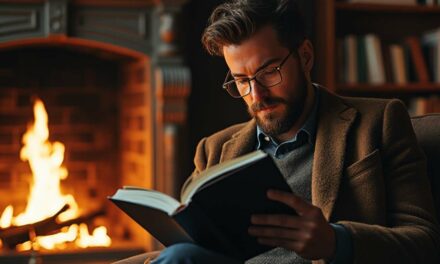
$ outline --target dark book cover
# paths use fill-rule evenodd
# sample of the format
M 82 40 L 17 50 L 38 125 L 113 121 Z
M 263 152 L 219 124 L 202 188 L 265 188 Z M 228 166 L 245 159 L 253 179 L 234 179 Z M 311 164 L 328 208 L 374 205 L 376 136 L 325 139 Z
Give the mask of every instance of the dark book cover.
M 136 196 L 125 201 L 126 196 L 117 196 L 109 197 L 113 202 L 164 245 L 169 246 L 176 243 L 187 242 L 195 243 L 203 247 L 242 261 L 246 260 L 271 249 L 258 243 L 255 237 L 248 235 L 248 229 L 250 225 L 251 214 L 296 214 L 293 209 L 281 203 L 269 200 L 267 196 L 267 190 L 272 189 L 291 192 L 291 190 L 275 163 L 269 155 L 262 153 L 257 160 L 249 162 L 222 173 L 199 186 L 194 189 L 187 187 L 186 189 L 195 191 L 187 202 L 174 211 L 168 212 L 157 205 L 154 199 L 141 202 L 141 196 Z M 125 193 L 139 192 L 144 194 L 153 193 L 159 194 L 155 191 L 147 190 L 136 190 L 125 189 Z M 165 198 L 165 194 L 160 195 Z
M 241 260 L 245 260 L 271 249 L 258 243 L 255 237 L 248 235 L 248 229 L 250 225 L 251 214 L 295 214 L 294 210 L 283 204 L 269 200 L 267 197 L 267 190 L 274 189 L 291 192 L 290 188 L 279 170 L 270 156 L 268 156 L 260 161 L 236 172 L 231 177 L 227 177 L 204 188 L 195 194 L 191 202 L 188 207 L 197 206 L 202 210 L 206 218 L 210 219 L 212 225 L 219 229 L 225 241 L 233 245 L 233 253 L 229 248 L 224 249 L 219 245 L 210 245 L 206 247 L 213 250 L 233 257 Z M 198 226 L 195 226 L 193 231 L 191 228 L 185 228 L 195 241 L 199 242 L 197 237 L 192 235 L 197 230 Z M 199 244 L 205 246 L 201 241 Z

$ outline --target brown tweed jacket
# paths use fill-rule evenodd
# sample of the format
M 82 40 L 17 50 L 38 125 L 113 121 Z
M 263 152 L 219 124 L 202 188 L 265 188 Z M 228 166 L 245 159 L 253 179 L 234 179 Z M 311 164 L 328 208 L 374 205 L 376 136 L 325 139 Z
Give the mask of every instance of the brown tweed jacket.
M 343 224 L 352 233 L 354 263 L 436 263 L 440 249 L 440 230 L 435 218 L 433 203 L 426 174 L 426 164 L 424 156 L 418 145 L 405 106 L 398 100 L 391 100 L 339 97 L 321 88 L 321 96 L 318 114 L 318 122 L 312 174 L 312 203 L 321 208 L 324 215 L 330 222 Z M 221 162 L 241 155 L 253 150 L 256 144 L 256 125 L 254 120 L 230 127 L 201 140 L 197 148 L 195 158 L 195 175 L 206 168 Z

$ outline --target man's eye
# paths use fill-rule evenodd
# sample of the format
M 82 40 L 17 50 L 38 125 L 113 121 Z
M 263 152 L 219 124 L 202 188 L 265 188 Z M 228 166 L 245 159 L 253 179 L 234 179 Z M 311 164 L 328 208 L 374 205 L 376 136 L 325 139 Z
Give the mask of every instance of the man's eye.
M 269 68 L 264 70 L 264 74 L 272 74 L 277 72 L 277 68 L 275 67 L 273 68 Z
M 245 85 L 249 82 L 245 79 L 238 79 L 235 81 L 237 84 L 238 85 Z

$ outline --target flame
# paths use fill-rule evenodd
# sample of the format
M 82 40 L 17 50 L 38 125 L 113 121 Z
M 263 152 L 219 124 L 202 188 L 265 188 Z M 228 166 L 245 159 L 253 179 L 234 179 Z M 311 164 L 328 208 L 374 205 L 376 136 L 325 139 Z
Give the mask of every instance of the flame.
M 1 216 L 0 219 L 0 228 L 6 228 L 10 226 L 12 222 L 13 213 L 13 209 L 12 205 L 9 205 L 4 211 Z
M 63 222 L 78 217 L 80 213 L 78 206 L 73 196 L 69 194 L 63 195 L 60 188 L 60 181 L 67 178 L 68 174 L 67 170 L 63 165 L 65 146 L 60 142 L 56 142 L 52 143 L 48 140 L 49 136 L 48 123 L 48 116 L 42 100 L 37 99 L 33 107 L 34 113 L 34 123 L 31 125 L 23 136 L 22 141 L 24 145 L 20 152 L 20 157 L 22 161 L 28 161 L 33 175 L 33 179 L 27 205 L 24 212 L 13 218 L 13 206 L 8 206 L 4 211 L 0 219 L 0 228 L 6 228 L 12 225 L 17 226 L 34 223 L 43 220 L 52 216 L 60 210 L 65 204 L 69 204 L 69 209 L 58 216 L 58 221 Z M 27 250 L 41 247 L 47 249 L 61 248 L 65 247 L 65 243 L 77 240 L 76 244 L 81 247 L 94 246 L 109 246 L 112 240 L 107 235 L 105 227 L 99 227 L 94 230 L 92 237 L 88 232 L 86 224 L 81 224 L 81 226 L 75 225 L 63 228 L 60 233 L 48 236 L 39 236 L 16 247 L 19 250 Z
M 107 234 L 106 227 L 102 226 L 95 228 L 92 235 L 89 234 L 88 229 L 86 224 L 83 223 L 79 225 L 75 224 L 68 227 L 64 227 L 61 232 L 53 235 L 45 236 L 40 236 L 36 237 L 35 242 L 28 241 L 17 246 L 17 251 L 23 251 L 41 247 L 45 249 L 62 249 L 66 248 L 66 242 L 71 242 L 75 241 L 75 244 L 79 247 L 84 248 L 96 246 L 100 246 L 107 247 L 111 245 L 111 238 Z
M 59 233 L 47 236 L 38 236 L 36 239 L 36 244 L 41 247 L 47 249 L 64 249 L 66 246 L 65 242 L 73 242 L 77 237 L 78 227 L 79 226 L 75 224 L 68 227 L 64 227 Z
M 82 248 L 84 248 L 94 246 L 106 246 L 106 247 L 110 246 L 111 242 L 110 238 L 107 234 L 107 229 L 103 226 L 98 227 L 94 229 L 94 230 L 91 236 L 88 232 L 88 230 L 87 225 L 83 224 L 80 224 L 80 238 L 76 241 L 76 245 L 77 245 Z
M 43 220 L 53 215 L 63 207 L 67 203 L 71 207 L 66 213 L 75 218 L 79 213 L 76 209 L 74 198 L 68 195 L 62 195 L 60 188 L 60 180 L 66 178 L 68 174 L 67 169 L 62 166 L 65 148 L 63 144 L 59 142 L 52 143 L 48 141 L 49 136 L 48 123 L 48 117 L 43 102 L 38 99 L 34 105 L 34 123 L 24 135 L 22 140 L 24 145 L 20 153 L 20 157 L 22 161 L 28 161 L 33 174 L 33 180 L 27 206 L 24 212 L 13 219 L 13 225 L 23 225 L 32 223 Z

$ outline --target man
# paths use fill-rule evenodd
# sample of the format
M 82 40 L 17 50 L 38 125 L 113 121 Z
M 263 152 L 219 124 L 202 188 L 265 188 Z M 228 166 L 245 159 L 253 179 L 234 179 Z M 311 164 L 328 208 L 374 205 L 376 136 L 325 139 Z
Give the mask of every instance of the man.
M 221 5 L 214 10 L 202 40 L 209 53 L 224 57 L 229 69 L 223 88 L 234 98 L 242 98 L 248 107 L 252 120 L 244 124 L 235 125 L 204 139 L 199 143 L 195 157 L 194 175 L 215 164 L 241 155 L 256 149 L 262 149 L 274 157 L 294 194 L 268 190 L 268 198 L 286 204 L 298 212 L 298 216 L 282 215 L 252 215 L 249 233 L 257 238 L 260 243 L 276 248 L 246 262 L 249 263 L 308 263 L 312 260 L 333 263 L 435 263 L 440 246 L 440 232 L 436 221 L 426 173 L 424 156 L 417 144 L 407 112 L 401 101 L 339 97 L 312 83 L 309 76 L 314 62 L 313 46 L 305 36 L 304 26 L 296 4 L 288 0 L 238 0 Z M 182 244 L 168 248 L 153 263 L 239 263 L 218 254 L 193 245 Z

